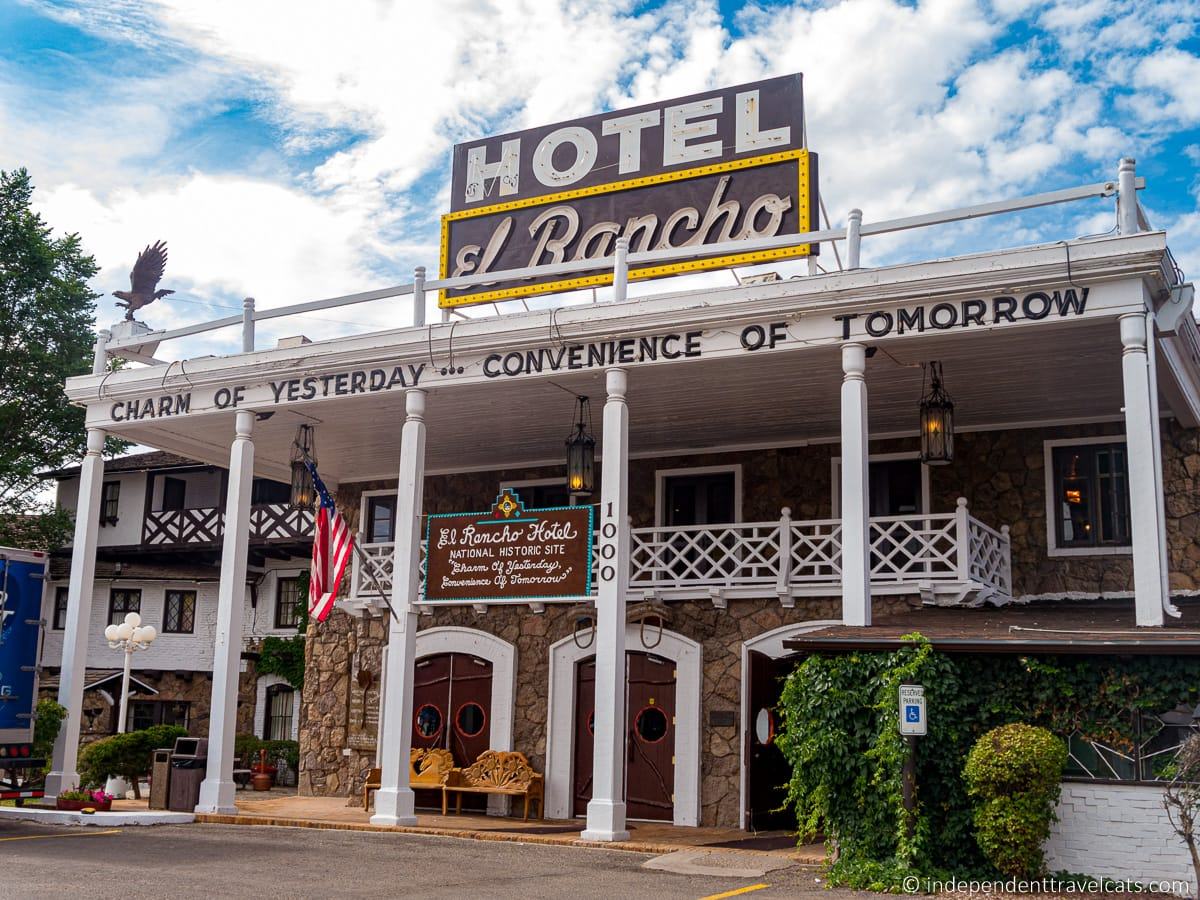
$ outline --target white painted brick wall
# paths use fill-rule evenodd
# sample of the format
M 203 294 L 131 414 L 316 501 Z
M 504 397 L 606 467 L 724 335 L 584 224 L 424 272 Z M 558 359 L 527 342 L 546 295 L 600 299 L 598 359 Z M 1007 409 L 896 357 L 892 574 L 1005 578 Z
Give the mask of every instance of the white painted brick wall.
M 1075 873 L 1143 882 L 1154 880 L 1180 880 L 1189 882 L 1195 896 L 1195 876 L 1186 848 L 1172 829 L 1162 804 L 1162 789 L 1151 786 L 1064 782 L 1057 812 L 1060 821 L 1055 823 L 1045 847 L 1047 867 L 1050 872 L 1065 870 Z

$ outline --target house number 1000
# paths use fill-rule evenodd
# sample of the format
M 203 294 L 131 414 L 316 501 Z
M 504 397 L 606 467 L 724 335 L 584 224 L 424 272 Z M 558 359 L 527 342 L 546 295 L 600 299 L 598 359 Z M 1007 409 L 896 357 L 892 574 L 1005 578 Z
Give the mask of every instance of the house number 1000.
M 599 554 L 602 561 L 608 561 L 613 560 L 616 554 L 616 546 L 617 526 L 613 520 L 612 501 L 606 504 L 605 519 L 601 529 L 601 536 L 603 540 L 599 548 Z M 615 568 L 611 563 L 601 566 L 599 573 L 600 581 L 609 582 L 615 579 Z

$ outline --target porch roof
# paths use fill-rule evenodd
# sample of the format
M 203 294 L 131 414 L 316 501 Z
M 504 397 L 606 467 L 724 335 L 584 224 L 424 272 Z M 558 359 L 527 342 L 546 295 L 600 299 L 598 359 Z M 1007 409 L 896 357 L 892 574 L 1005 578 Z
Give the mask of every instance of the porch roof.
M 635 457 L 834 441 L 839 433 L 842 325 L 834 317 L 876 310 L 1073 286 L 1092 290 L 1086 315 L 892 334 L 868 342 L 879 347 L 867 370 L 871 437 L 914 435 L 923 361 L 939 359 L 957 404 L 957 425 L 961 430 L 1121 418 L 1121 344 L 1113 316 L 1142 309 L 1143 295 L 1159 282 L 1166 245 L 1163 233 L 1138 234 L 1024 248 L 878 269 L 848 271 L 763 285 L 714 288 L 395 331 L 70 379 L 68 396 L 88 408 L 88 422 L 132 440 L 222 466 L 228 459 L 233 409 L 213 406 L 214 393 L 244 387 L 243 407 L 261 412 L 254 436 L 256 474 L 286 480 L 290 445 L 298 424 L 315 422 L 321 473 L 329 483 L 394 477 L 404 404 L 402 388 L 281 403 L 277 387 L 286 381 L 375 368 L 424 366 L 420 387 L 429 390 L 427 472 L 560 464 L 573 406 L 568 392 L 603 400 L 603 367 L 489 377 L 484 365 L 489 356 L 674 332 L 703 331 L 705 346 L 700 358 L 640 363 L 629 367 L 630 449 Z M 1162 364 L 1163 405 L 1182 417 L 1193 413 L 1184 400 L 1200 398 L 1190 368 L 1200 374 L 1200 358 L 1180 352 L 1175 366 Z M 192 405 L 185 413 L 114 422 L 115 406 L 187 391 Z M 749 352 L 738 342 L 742 327 L 784 323 L 788 337 L 778 348 Z M 597 410 L 596 437 L 604 440 Z
M 1200 655 L 1200 598 L 1175 598 L 1183 617 L 1167 620 L 1162 628 L 1139 628 L 1135 626 L 1133 605 L 1128 599 L 1058 600 L 973 609 L 920 607 L 876 616 L 871 626 L 861 627 L 833 625 L 783 641 L 785 648 L 796 653 L 827 652 L 840 653 L 865 650 L 894 650 L 903 645 L 903 636 L 916 632 L 928 639 L 936 650 L 948 653 L 1159 654 Z

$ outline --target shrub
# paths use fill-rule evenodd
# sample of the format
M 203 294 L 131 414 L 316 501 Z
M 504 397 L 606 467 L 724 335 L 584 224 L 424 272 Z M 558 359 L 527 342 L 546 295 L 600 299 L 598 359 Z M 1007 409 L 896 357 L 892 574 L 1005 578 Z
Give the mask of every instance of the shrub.
M 43 775 L 49 770 L 53 747 L 67 713 L 65 708 L 53 700 L 45 698 L 38 701 L 36 709 L 32 751 L 34 757 L 46 759 L 46 765 L 43 771 Z
M 1045 729 L 1014 722 L 987 732 L 975 744 L 968 756 L 964 772 L 969 795 L 977 801 L 974 816 L 977 843 L 991 863 L 1001 872 L 1010 876 L 1033 876 L 1041 873 L 1044 864 L 1042 846 L 1048 836 L 1060 790 L 1060 781 L 1067 759 L 1067 748 L 1064 742 Z
M 173 747 L 176 738 L 186 736 L 186 729 L 172 725 L 158 725 L 142 730 L 114 735 L 90 744 L 83 749 L 79 758 L 79 771 L 81 783 L 88 786 L 103 786 L 108 776 L 119 776 L 132 782 L 136 796 L 140 797 L 138 779 L 149 774 L 154 750 Z

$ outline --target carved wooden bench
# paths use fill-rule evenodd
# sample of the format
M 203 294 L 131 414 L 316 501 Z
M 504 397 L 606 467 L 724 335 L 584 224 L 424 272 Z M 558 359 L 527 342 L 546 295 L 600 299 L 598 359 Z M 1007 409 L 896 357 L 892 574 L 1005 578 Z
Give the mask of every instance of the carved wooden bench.
M 435 748 L 430 749 L 420 748 L 412 748 L 410 754 L 410 786 L 414 789 L 439 789 L 454 766 L 452 753 L 448 750 Z M 370 810 L 370 794 L 381 787 L 381 769 L 375 767 L 369 774 L 363 789 L 364 810 Z
M 487 750 L 471 766 L 464 768 L 452 768 L 443 785 L 443 815 L 447 814 L 448 801 L 451 794 L 455 795 L 456 813 L 461 814 L 462 793 L 476 793 L 524 797 L 524 820 L 528 820 L 531 799 L 537 803 L 538 818 L 544 818 L 544 777 L 531 768 L 526 757 L 521 752 Z

